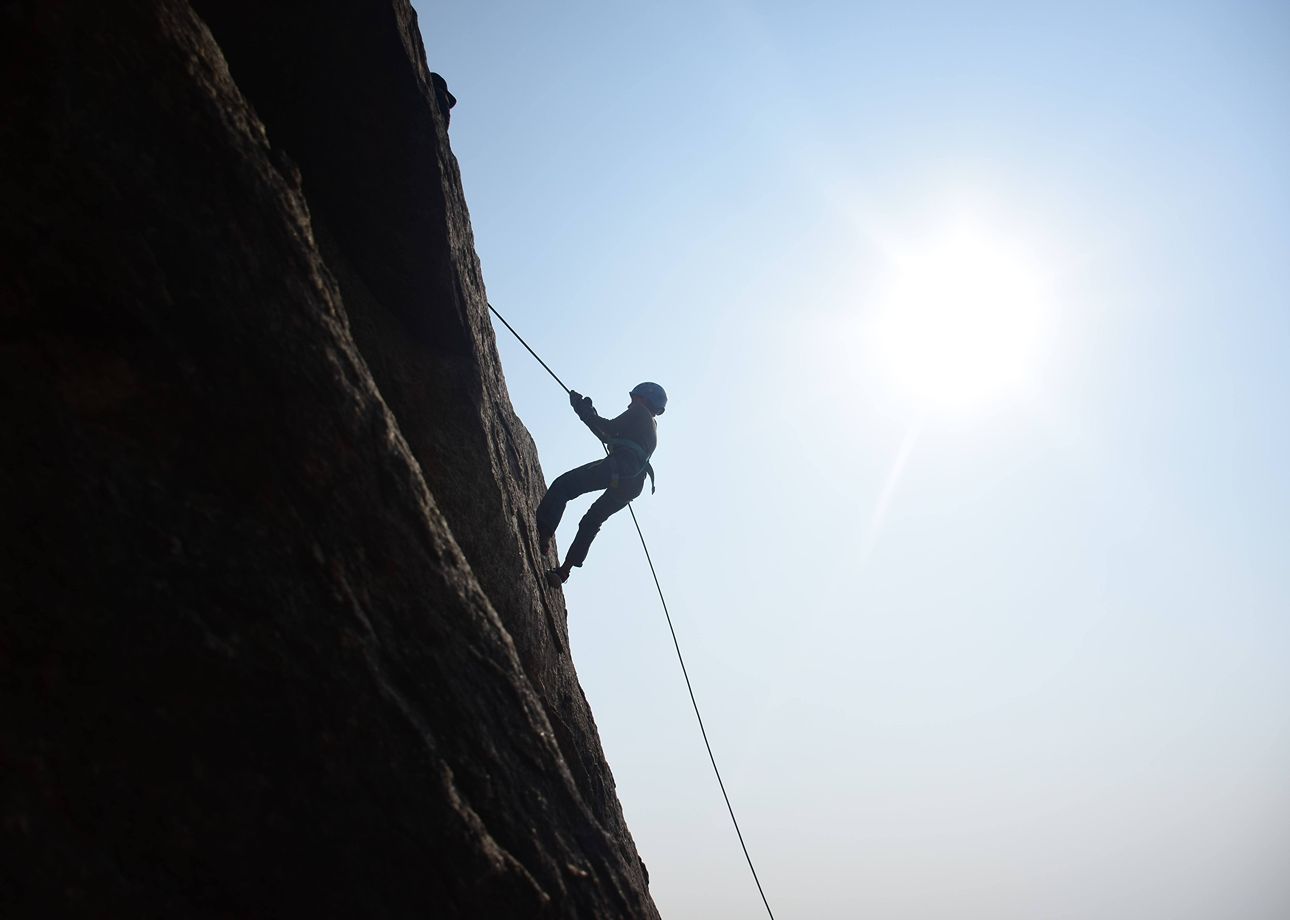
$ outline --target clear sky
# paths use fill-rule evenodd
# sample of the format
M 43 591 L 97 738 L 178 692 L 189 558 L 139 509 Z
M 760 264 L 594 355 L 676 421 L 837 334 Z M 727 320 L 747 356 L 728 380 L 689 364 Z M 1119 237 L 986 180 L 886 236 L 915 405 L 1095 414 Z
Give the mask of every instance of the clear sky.
M 616 413 L 637 381 L 660 381 L 673 400 L 659 424 L 658 493 L 637 502 L 718 758 L 766 892 L 779 920 L 871 917 L 886 920 L 1283 920 L 1290 915 L 1290 8 L 1283 3 L 573 2 L 420 2 L 429 60 L 459 99 L 451 125 L 490 298 L 569 384 Z M 574 656 L 661 912 L 668 920 L 746 918 L 764 913 L 720 799 L 637 539 L 626 514 L 611 520 L 566 588 Z M 600 452 L 552 380 L 501 330 L 497 333 L 513 403 L 537 440 L 548 479 Z M 586 500 L 571 507 L 558 541 L 567 548 Z

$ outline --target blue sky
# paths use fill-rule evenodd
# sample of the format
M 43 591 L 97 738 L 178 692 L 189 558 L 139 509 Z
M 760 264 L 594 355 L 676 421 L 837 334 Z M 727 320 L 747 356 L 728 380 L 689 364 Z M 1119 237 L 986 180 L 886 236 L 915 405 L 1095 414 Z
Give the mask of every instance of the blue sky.
M 458 98 L 451 129 L 491 300 L 569 384 L 615 411 L 640 379 L 663 382 L 673 400 L 660 425 L 658 494 L 637 501 L 725 779 L 772 906 L 780 918 L 1262 920 L 1290 916 L 1290 688 L 1290 437 L 1286 406 L 1290 380 L 1290 12 L 1276 3 L 694 3 L 417 3 L 429 60 Z M 762 910 L 711 774 L 644 560 L 627 516 L 610 521 L 567 587 L 574 655 L 662 914 L 670 919 L 752 917 Z M 1026 380 L 967 407 L 945 408 L 893 370 L 878 318 L 898 309 L 889 284 L 898 255 L 917 277 L 939 275 L 925 243 L 964 220 L 983 238 L 1024 256 L 1044 280 L 1046 337 L 1029 352 Z M 548 478 L 599 452 L 546 374 L 501 330 L 497 333 L 513 402 L 538 442 Z M 988 338 L 955 381 L 932 380 L 951 395 L 1003 359 Z M 582 504 L 558 536 L 567 547 Z M 948 308 L 970 309 L 951 288 Z

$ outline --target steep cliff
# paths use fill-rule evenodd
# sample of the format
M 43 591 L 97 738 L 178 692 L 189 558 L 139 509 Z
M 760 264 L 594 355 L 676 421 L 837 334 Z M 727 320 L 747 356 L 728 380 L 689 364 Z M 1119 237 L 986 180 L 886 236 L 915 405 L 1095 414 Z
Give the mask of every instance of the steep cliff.
M 249 0 L 24 0 L 0 4 L 0 157 L 0 408 L 7 428 L 0 442 L 0 766 L 2 770 L 0 900 L 17 914 L 324 915 L 475 917 L 656 917 L 571 658 L 561 595 L 544 587 L 530 522 L 544 482 L 533 442 L 508 403 L 460 182 L 412 10 L 404 0 L 256 3 Z

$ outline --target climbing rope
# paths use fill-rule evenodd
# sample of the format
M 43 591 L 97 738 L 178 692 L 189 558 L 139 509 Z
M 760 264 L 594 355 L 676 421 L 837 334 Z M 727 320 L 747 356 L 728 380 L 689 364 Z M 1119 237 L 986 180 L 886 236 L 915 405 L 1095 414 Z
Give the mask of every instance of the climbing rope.
M 567 394 L 571 391 L 555 373 L 497 310 L 488 302 L 488 308 L 529 352 Z
M 660 582 L 642 530 L 630 502 L 628 508 L 645 555 L 663 609 L 692 705 L 710 761 L 742 850 L 757 888 L 769 917 L 775 920 L 745 842 L 722 778 L 706 731 L 680 647 L 679 642 Z M 528 351 L 566 393 L 572 392 L 554 372 L 495 308 L 488 302 L 488 308 Z

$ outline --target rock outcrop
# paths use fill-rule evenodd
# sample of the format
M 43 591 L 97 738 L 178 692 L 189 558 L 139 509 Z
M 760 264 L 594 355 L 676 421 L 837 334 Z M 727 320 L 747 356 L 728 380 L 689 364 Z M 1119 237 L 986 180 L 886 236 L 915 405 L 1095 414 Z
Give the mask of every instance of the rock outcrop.
M 544 482 L 533 442 L 508 403 L 441 96 L 428 70 L 414 14 L 406 0 L 259 3 L 249 0 L 22 0 L 0 3 L 0 304 L 0 758 L 0 899 L 5 915 L 656 917 L 568 649 L 564 601 L 535 577 L 543 566 L 530 525 Z

